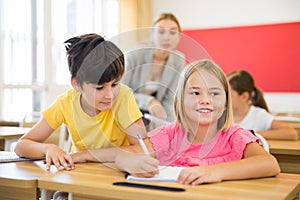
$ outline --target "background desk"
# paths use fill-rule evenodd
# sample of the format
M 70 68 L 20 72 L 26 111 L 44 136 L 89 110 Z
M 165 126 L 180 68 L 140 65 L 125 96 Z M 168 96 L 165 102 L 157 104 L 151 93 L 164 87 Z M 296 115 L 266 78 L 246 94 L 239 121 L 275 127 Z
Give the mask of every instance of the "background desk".
M 277 120 L 285 122 L 289 124 L 297 130 L 299 139 L 300 141 L 300 113 L 295 113 L 293 114 L 280 114 L 276 116 L 275 115 L 275 119 L 277 119 Z
M 17 141 L 19 138 L 30 130 L 30 128 L 13 127 L 11 126 L 0 126 L 0 139 L 4 139 L 4 151 L 9 151 L 12 143 Z
M 270 146 L 270 153 L 274 155 L 277 159 L 280 165 L 282 173 L 296 173 L 300 174 L 300 140 L 293 141 L 281 140 L 267 140 Z
M 118 181 L 126 181 L 123 173 L 101 164 L 95 163 L 87 163 L 85 164 L 77 164 L 75 171 L 66 171 L 57 173 L 52 176 L 45 176 L 38 180 L 38 187 L 43 189 L 52 190 L 60 190 L 73 193 L 73 200 L 110 199 L 145 199 L 143 200 L 158 199 L 170 200 L 179 199 L 185 200 L 202 199 L 228 199 L 232 200 L 249 199 L 263 200 L 268 199 L 276 200 L 289 199 L 295 199 L 298 197 L 300 189 L 300 175 L 292 174 L 281 174 L 276 177 L 236 181 L 227 181 L 219 183 L 198 185 L 199 186 L 183 185 L 176 183 L 150 182 L 142 182 L 148 184 L 185 188 L 186 192 L 170 192 L 129 187 L 114 186 L 112 183 Z

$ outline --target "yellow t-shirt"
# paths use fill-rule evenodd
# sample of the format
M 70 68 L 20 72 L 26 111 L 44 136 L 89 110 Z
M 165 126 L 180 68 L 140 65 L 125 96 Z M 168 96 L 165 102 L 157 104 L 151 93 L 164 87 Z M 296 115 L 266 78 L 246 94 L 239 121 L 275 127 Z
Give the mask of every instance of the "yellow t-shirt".
M 120 87 L 120 92 L 113 104 L 110 110 L 100 112 L 97 116 L 91 117 L 84 112 L 80 104 L 80 96 L 81 94 L 73 89 L 67 91 L 58 97 L 56 101 L 48 108 L 43 113 L 44 118 L 53 129 L 58 128 L 62 123 L 66 124 L 72 139 L 73 151 L 79 151 L 89 149 L 94 149 L 118 146 L 129 145 L 125 129 L 138 119 L 142 117 L 142 115 L 136 103 L 132 90 L 128 87 L 121 84 Z

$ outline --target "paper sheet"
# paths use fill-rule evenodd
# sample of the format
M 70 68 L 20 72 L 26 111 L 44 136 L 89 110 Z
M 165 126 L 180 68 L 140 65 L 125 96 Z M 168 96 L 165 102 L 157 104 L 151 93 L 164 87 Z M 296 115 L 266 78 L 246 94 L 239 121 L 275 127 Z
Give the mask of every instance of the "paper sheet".
M 127 180 L 148 181 L 153 181 L 170 182 L 176 182 L 179 175 L 182 169 L 186 168 L 185 167 L 181 167 L 163 166 L 159 166 L 159 174 L 155 176 L 150 178 L 146 178 L 138 177 L 130 175 L 127 176 Z

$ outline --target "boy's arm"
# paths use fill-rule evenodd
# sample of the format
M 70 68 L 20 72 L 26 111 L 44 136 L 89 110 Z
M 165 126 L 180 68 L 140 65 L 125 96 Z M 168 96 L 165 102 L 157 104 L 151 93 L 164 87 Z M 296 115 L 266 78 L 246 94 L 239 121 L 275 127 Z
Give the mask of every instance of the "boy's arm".
M 74 163 L 69 155 L 68 155 L 60 148 L 57 145 L 48 143 L 43 143 L 54 131 L 47 122 L 43 117 L 28 133 L 21 137 L 17 144 L 16 143 L 15 152 L 19 157 L 38 158 L 45 158 L 46 164 L 46 169 L 49 170 L 51 165 L 55 165 L 58 170 L 62 170 L 61 165 L 64 169 L 69 170 L 74 169 Z
M 45 157 L 46 151 L 45 153 L 46 146 L 49 144 L 43 143 L 54 131 L 50 126 L 44 118 L 42 118 L 29 132 L 21 137 L 16 145 L 15 150 L 16 154 L 22 157 L 37 158 L 41 158 Z
M 96 162 L 115 162 L 115 159 L 117 155 L 123 152 L 139 153 L 142 154 L 144 153 L 142 148 L 139 143 L 137 139 L 137 134 L 140 133 L 143 138 L 146 145 L 148 149 L 152 156 L 154 156 L 154 150 L 151 143 L 147 137 L 146 135 L 146 131 L 145 127 L 141 118 L 140 118 L 131 125 L 126 129 L 127 136 L 130 143 L 130 146 L 123 146 L 119 147 L 105 148 L 90 150 L 81 151 L 76 153 L 72 154 L 72 157 L 75 163 L 78 162 L 85 162 L 89 161 Z

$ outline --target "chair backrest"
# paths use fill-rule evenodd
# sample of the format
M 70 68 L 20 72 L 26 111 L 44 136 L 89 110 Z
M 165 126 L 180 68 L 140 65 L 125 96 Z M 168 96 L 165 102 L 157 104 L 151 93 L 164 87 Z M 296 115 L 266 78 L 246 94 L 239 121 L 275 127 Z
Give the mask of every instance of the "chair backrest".
M 170 122 L 161 119 L 149 114 L 145 113 L 144 116 L 145 119 L 147 119 L 152 122 L 156 125 L 158 126 L 167 124 Z
M 269 153 L 270 152 L 269 147 L 269 145 L 266 139 L 261 135 L 257 133 L 252 130 L 250 131 L 258 138 L 259 138 L 261 144 L 265 151 L 267 151 Z
M 257 133 L 254 134 L 259 138 L 263 148 L 264 148 L 264 150 L 268 152 L 269 153 L 270 153 L 269 146 L 268 142 L 267 141 L 264 137 Z

